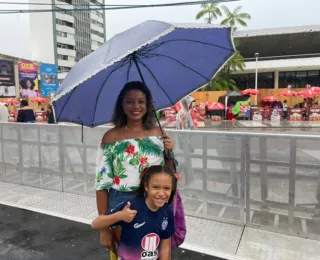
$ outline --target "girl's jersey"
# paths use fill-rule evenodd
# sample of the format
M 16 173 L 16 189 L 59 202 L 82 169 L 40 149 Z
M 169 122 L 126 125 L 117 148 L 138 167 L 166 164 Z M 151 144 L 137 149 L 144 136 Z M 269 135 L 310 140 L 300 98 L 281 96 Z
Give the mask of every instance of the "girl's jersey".
M 130 210 L 137 210 L 137 215 L 130 224 L 122 221 L 113 225 L 120 225 L 122 228 L 120 243 L 118 250 L 119 259 L 124 260 L 155 260 L 159 258 L 160 241 L 163 239 L 169 239 L 174 233 L 174 216 L 172 207 L 167 203 L 155 212 L 152 211 L 146 206 L 145 198 L 137 197 L 129 201 L 131 202 Z M 115 209 L 111 209 L 107 214 L 112 214 L 121 211 L 126 206 L 127 202 L 118 205 Z

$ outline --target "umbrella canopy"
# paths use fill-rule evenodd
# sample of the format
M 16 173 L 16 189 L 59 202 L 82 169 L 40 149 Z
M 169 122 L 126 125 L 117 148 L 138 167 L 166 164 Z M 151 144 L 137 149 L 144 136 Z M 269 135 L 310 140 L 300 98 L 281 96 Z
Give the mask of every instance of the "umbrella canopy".
M 21 103 L 20 102 L 13 98 L 8 98 L 10 99 L 7 99 L 3 102 L 9 105 L 13 105 Z
M 31 100 L 33 101 L 31 102 L 36 103 L 46 103 L 47 101 L 45 98 L 41 97 L 37 97 Z
M 242 95 L 259 95 L 260 93 L 260 91 L 258 90 L 252 89 L 248 88 L 250 89 L 247 89 L 241 92 Z
M 209 102 L 207 106 L 208 110 L 224 110 L 225 108 L 224 104 L 217 102 L 212 102 L 214 103 Z
M 208 24 L 172 24 L 156 21 L 147 21 L 115 36 L 98 49 L 78 62 L 67 75 L 53 99 L 53 103 L 57 122 L 73 122 L 92 127 L 110 122 L 116 100 L 123 86 L 129 81 L 143 80 L 152 93 L 155 104 L 157 110 L 174 105 L 185 96 L 207 84 L 227 61 L 232 57 L 235 52 L 230 27 L 212 25 Z
M 287 89 L 287 90 L 280 93 L 279 96 L 284 96 L 288 97 L 297 96 L 298 95 L 297 92 L 294 91 L 290 89 Z
M 281 100 L 274 96 L 268 96 L 262 99 L 264 100 L 261 101 L 266 102 L 278 102 Z
M 313 85 L 310 89 L 311 91 L 319 93 L 320 91 L 320 87 L 314 86 Z
M 299 97 L 300 96 L 307 97 L 314 97 L 318 95 L 318 93 L 314 91 L 313 91 L 309 88 L 310 89 L 306 89 L 300 92 L 298 92 Z

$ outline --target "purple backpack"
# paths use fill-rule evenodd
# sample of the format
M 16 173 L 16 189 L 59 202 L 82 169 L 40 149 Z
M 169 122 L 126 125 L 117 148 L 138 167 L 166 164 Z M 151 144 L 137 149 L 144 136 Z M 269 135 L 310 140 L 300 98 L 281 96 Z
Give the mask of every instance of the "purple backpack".
M 171 245 L 172 249 L 174 249 L 178 247 L 184 242 L 186 234 L 186 223 L 185 219 L 184 210 L 180 193 L 177 191 L 175 195 L 172 203 L 174 215 L 175 227 L 175 232 L 173 236 L 171 238 Z

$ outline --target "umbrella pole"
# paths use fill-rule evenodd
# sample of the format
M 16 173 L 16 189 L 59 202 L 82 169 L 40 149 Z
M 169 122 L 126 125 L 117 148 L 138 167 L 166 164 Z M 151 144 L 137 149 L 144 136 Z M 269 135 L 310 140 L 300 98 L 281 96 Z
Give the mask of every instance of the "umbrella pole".
M 135 54 L 133 54 L 133 61 L 137 69 L 142 82 L 143 82 L 145 86 L 147 86 L 146 84 L 143 76 L 137 61 L 136 58 Z M 159 126 L 160 130 L 162 134 L 163 137 L 164 133 L 162 127 L 158 118 L 156 114 L 156 113 L 155 109 L 153 112 Z

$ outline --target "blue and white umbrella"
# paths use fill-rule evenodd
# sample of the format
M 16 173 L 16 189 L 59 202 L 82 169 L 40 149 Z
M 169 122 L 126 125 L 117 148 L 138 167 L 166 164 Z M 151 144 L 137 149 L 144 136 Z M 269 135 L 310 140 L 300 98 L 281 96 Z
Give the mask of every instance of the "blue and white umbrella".
M 162 109 L 174 105 L 185 96 L 206 85 L 234 54 L 235 50 L 231 34 L 231 28 L 229 27 L 206 24 L 174 24 L 156 21 L 146 21 L 132 28 L 114 36 L 98 49 L 79 61 L 68 74 L 53 99 L 53 104 L 57 122 L 71 122 L 93 127 L 110 122 L 117 97 L 126 82 L 139 80 L 144 82 L 150 90 L 153 96 L 156 109 Z

